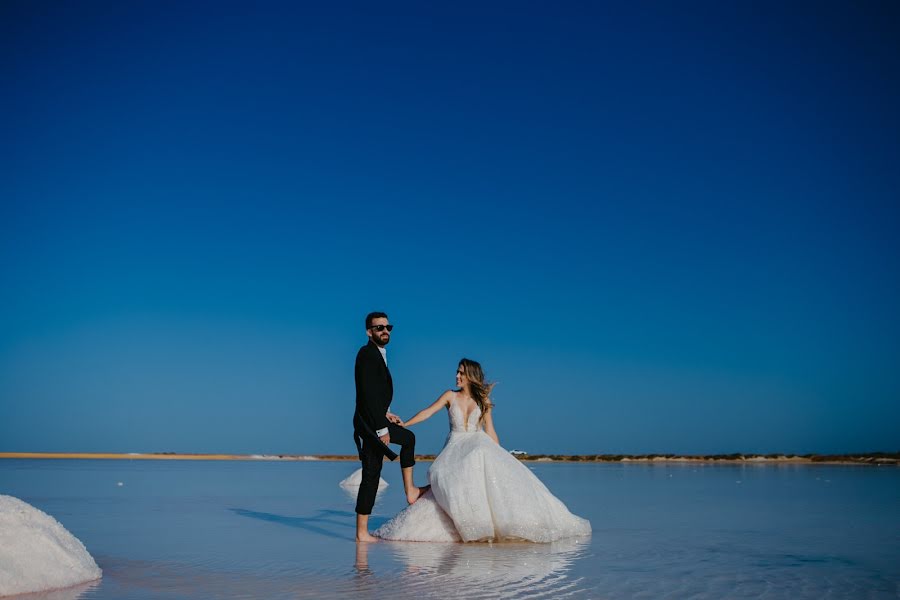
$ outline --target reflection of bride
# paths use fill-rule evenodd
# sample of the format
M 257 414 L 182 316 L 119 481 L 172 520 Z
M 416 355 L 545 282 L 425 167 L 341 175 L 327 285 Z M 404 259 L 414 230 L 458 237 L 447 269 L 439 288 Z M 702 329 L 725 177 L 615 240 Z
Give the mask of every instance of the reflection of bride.
M 549 544 L 507 543 L 501 546 L 484 544 L 390 544 L 391 551 L 407 565 L 407 571 L 429 576 L 438 576 L 442 589 L 454 589 L 454 595 L 462 597 L 474 594 L 480 597 L 490 596 L 494 594 L 515 597 L 521 593 L 534 597 L 543 592 L 559 591 L 560 584 L 568 580 L 570 565 L 587 547 L 586 540 L 568 539 Z
M 431 490 L 376 531 L 375 536 L 389 540 L 422 541 L 521 541 L 546 542 L 591 534 L 589 521 L 572 514 L 531 471 L 500 446 L 494 427 L 489 396 L 493 385 L 485 383 L 481 366 L 476 362 L 462 358 L 456 374 L 458 389 L 445 392 L 437 401 L 411 418 L 403 426 L 410 426 L 426 420 L 442 408 L 447 408 L 450 422 L 450 434 L 444 448 L 429 470 Z
M 517 543 L 492 544 L 388 543 L 386 547 L 397 563 L 405 566 L 405 574 L 398 578 L 394 572 L 387 573 L 387 578 L 378 578 L 368 562 L 369 544 L 356 544 L 356 588 L 347 594 L 359 597 L 374 597 L 389 584 L 393 597 L 430 597 L 435 595 L 434 590 L 444 590 L 443 596 L 466 597 L 516 597 L 520 596 L 556 598 L 567 595 L 573 585 L 572 566 L 590 546 L 586 539 L 570 538 L 547 544 Z

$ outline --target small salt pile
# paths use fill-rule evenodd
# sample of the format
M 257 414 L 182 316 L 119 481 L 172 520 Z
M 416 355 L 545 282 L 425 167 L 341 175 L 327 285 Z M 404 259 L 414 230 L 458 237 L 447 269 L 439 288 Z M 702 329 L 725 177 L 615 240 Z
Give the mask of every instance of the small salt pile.
M 83 544 L 53 518 L 23 501 L 11 496 L 0 495 L 0 596 L 59 589 L 99 579 L 102 572 Z
M 340 482 L 340 486 L 345 489 L 350 489 L 357 488 L 360 486 L 362 475 L 362 469 L 360 468 L 355 471 L 349 476 Z M 379 478 L 378 491 L 381 491 L 389 485 L 383 478 Z

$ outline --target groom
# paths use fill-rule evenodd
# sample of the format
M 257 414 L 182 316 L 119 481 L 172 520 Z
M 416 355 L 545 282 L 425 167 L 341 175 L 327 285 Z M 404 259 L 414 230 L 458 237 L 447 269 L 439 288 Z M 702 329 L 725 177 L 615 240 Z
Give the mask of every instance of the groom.
M 386 314 L 382 312 L 373 312 L 366 316 L 366 334 L 370 341 L 358 351 L 355 365 L 356 407 L 354 418 L 354 437 L 362 464 L 362 477 L 356 504 L 357 526 L 356 541 L 361 542 L 378 541 L 368 533 L 368 521 L 375 501 L 384 455 L 393 461 L 398 455 L 387 446 L 392 443 L 400 446 L 400 462 L 405 492 L 409 503 L 413 504 L 427 488 L 419 488 L 413 485 L 413 474 L 415 439 L 414 434 L 402 427 L 402 420 L 388 410 L 392 400 L 393 388 L 391 375 L 387 365 L 386 345 L 390 342 L 392 327 Z

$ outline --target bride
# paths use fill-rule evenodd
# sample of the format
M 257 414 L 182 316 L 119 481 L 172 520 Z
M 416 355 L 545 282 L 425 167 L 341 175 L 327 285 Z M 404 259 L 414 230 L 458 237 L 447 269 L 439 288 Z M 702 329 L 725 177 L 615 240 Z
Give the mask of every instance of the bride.
M 402 424 L 406 427 L 422 422 L 443 408 L 449 410 L 450 434 L 444 447 L 429 469 L 431 489 L 375 532 L 374 536 L 389 540 L 422 541 L 499 541 L 506 540 L 550 542 L 565 538 L 591 534 L 589 521 L 572 514 L 527 467 L 501 447 L 493 423 L 490 395 L 493 384 L 485 382 L 481 364 L 465 358 L 460 361 L 456 375 L 457 390 L 447 390 L 435 402 Z

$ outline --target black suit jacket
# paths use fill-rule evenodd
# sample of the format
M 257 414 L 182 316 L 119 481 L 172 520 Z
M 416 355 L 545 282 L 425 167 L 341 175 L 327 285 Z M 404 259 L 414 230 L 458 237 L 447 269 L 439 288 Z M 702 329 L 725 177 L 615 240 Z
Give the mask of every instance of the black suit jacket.
M 354 415 L 354 437 L 360 454 L 362 454 L 362 440 L 379 448 L 391 461 L 398 456 L 378 438 L 374 431 L 387 427 L 389 423 L 386 414 L 392 401 L 393 389 L 391 374 L 376 344 L 370 340 L 365 346 L 361 347 L 357 355 L 355 364 L 356 408 Z

